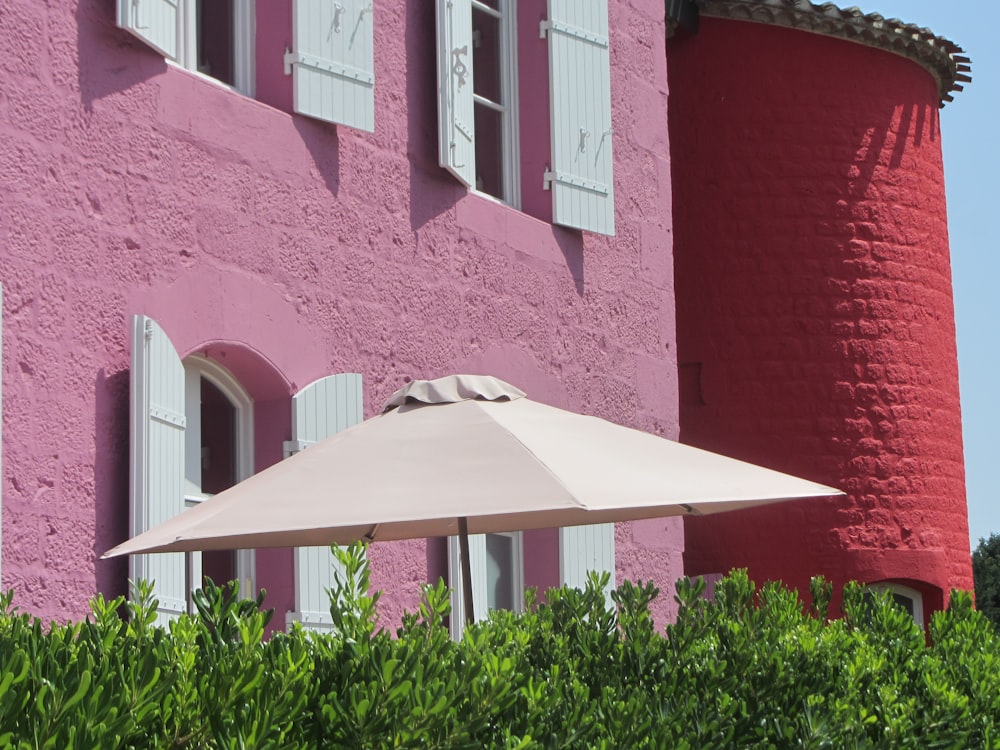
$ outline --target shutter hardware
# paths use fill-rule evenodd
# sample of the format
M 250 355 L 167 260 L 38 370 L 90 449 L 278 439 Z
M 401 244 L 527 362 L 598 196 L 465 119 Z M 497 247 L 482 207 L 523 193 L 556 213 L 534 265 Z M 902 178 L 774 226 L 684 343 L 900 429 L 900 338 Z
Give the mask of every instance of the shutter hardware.
M 298 440 L 290 440 L 286 441 L 283 441 L 283 447 L 284 457 L 287 458 L 304 450 L 311 445 L 313 445 L 315 441 Z
M 609 190 L 606 184 L 596 182 L 585 179 L 569 173 L 551 170 L 545 170 L 543 177 L 543 189 L 550 190 L 553 182 L 559 183 L 605 196 L 609 195 Z
M 329 73 L 338 77 L 356 81 L 370 86 L 374 86 L 375 78 L 373 74 L 344 64 L 331 61 L 315 56 L 296 52 L 286 49 L 284 56 L 284 75 L 292 75 L 292 65 L 298 64 L 319 71 Z
M 607 37 L 586 30 L 560 21 L 544 20 L 540 22 L 540 38 L 546 38 L 549 31 L 554 32 L 577 38 L 581 40 L 603 48 L 608 48 L 609 42 Z
M 161 406 L 155 405 L 151 405 L 149 411 L 150 418 L 161 423 L 181 428 L 186 428 L 186 416 Z

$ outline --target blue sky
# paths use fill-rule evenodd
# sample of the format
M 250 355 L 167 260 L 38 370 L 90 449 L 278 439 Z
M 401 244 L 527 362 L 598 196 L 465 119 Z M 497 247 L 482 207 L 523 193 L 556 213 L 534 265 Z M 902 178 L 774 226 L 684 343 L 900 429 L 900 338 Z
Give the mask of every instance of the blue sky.
M 955 296 L 971 542 L 974 546 L 981 537 L 1000 532 L 1000 494 L 991 473 L 1000 461 L 998 430 L 1000 426 L 1000 405 L 993 377 L 1000 369 L 1000 338 L 996 329 L 1000 322 L 1000 290 L 995 287 L 1000 275 L 1000 207 L 991 178 L 1000 176 L 1000 49 L 996 37 L 1000 22 L 1000 4 L 994 0 L 964 0 L 950 3 L 939 0 L 860 0 L 858 8 L 925 27 L 963 47 L 972 61 L 972 80 L 941 113 L 949 228 Z

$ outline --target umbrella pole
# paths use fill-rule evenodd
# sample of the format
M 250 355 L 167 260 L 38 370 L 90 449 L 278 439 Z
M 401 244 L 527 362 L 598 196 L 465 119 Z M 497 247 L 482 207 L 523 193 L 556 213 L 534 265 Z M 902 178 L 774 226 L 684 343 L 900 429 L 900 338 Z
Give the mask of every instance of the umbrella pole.
M 464 604 L 466 623 L 471 625 L 474 621 L 474 613 L 470 554 L 467 517 L 458 517 L 460 549 Z

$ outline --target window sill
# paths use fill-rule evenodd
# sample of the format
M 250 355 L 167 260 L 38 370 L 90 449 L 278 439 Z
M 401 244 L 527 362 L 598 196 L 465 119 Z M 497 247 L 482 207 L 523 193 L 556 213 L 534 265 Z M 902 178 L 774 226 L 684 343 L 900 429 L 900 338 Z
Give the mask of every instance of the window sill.
M 229 92 L 252 99 L 254 99 L 254 92 L 245 92 L 232 85 L 228 84 L 221 80 L 196 70 L 192 70 L 169 58 L 165 58 L 166 66 L 176 70 Z
M 526 255 L 542 261 L 566 265 L 567 251 L 571 248 L 582 250 L 583 242 L 581 232 L 557 226 L 522 212 L 488 194 L 471 191 L 456 203 L 456 223 L 459 227 L 491 240 L 502 246 L 512 254 Z

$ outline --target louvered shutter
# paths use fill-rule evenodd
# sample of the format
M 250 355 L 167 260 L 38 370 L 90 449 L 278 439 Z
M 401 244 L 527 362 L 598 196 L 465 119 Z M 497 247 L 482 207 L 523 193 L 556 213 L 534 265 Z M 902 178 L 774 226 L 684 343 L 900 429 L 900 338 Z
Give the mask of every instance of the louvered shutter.
M 117 23 L 119 27 L 125 29 L 169 58 L 177 60 L 180 48 L 180 34 L 181 24 L 179 0 L 117 0 Z
M 473 73 L 472 9 L 471 0 L 437 0 L 438 93 L 439 135 L 440 140 L 439 157 L 440 165 L 449 171 L 466 186 L 471 187 L 475 185 L 475 151 Z
M 292 424 L 293 440 L 286 447 L 289 454 L 308 448 L 308 446 L 363 420 L 363 384 L 361 374 L 338 374 L 319 379 L 299 391 L 292 399 Z M 332 627 L 328 590 L 334 585 L 334 569 L 343 570 L 328 547 L 301 547 L 294 550 L 295 580 L 295 611 L 288 614 L 286 625 L 299 621 L 306 629 L 327 630 Z
M 542 25 L 548 31 L 551 123 L 551 168 L 544 177 L 553 194 L 553 221 L 558 224 L 614 236 L 614 207 L 610 73 L 607 0 L 548 0 L 549 20 Z
M 133 321 L 131 370 L 131 466 L 130 489 L 130 534 L 134 536 L 162 523 L 184 510 L 185 402 L 185 375 L 183 366 L 169 338 L 153 320 L 144 316 L 134 316 Z M 130 559 L 130 579 L 144 579 L 155 582 L 155 594 L 159 602 L 157 622 L 162 625 L 186 611 L 185 555 L 181 553 L 159 553 L 148 555 L 133 555 Z
M 451 590 L 452 609 L 450 619 L 450 629 L 452 637 L 456 640 L 461 637 L 466 621 L 459 536 L 450 536 L 448 540 L 449 583 Z M 469 536 L 470 564 L 472 579 L 474 618 L 477 622 L 487 616 L 487 558 L 486 535 L 475 534 Z
M 560 556 L 560 584 L 582 589 L 586 587 L 589 572 L 594 571 L 599 573 L 608 572 L 611 576 L 609 586 L 605 592 L 608 603 L 611 604 L 610 591 L 615 587 L 615 560 L 614 523 L 560 528 L 559 534 Z
M 368 131 L 374 131 L 374 48 L 372 0 L 293 0 L 293 50 L 285 54 L 285 71 L 293 76 L 293 104 L 295 112 L 319 119 Z

